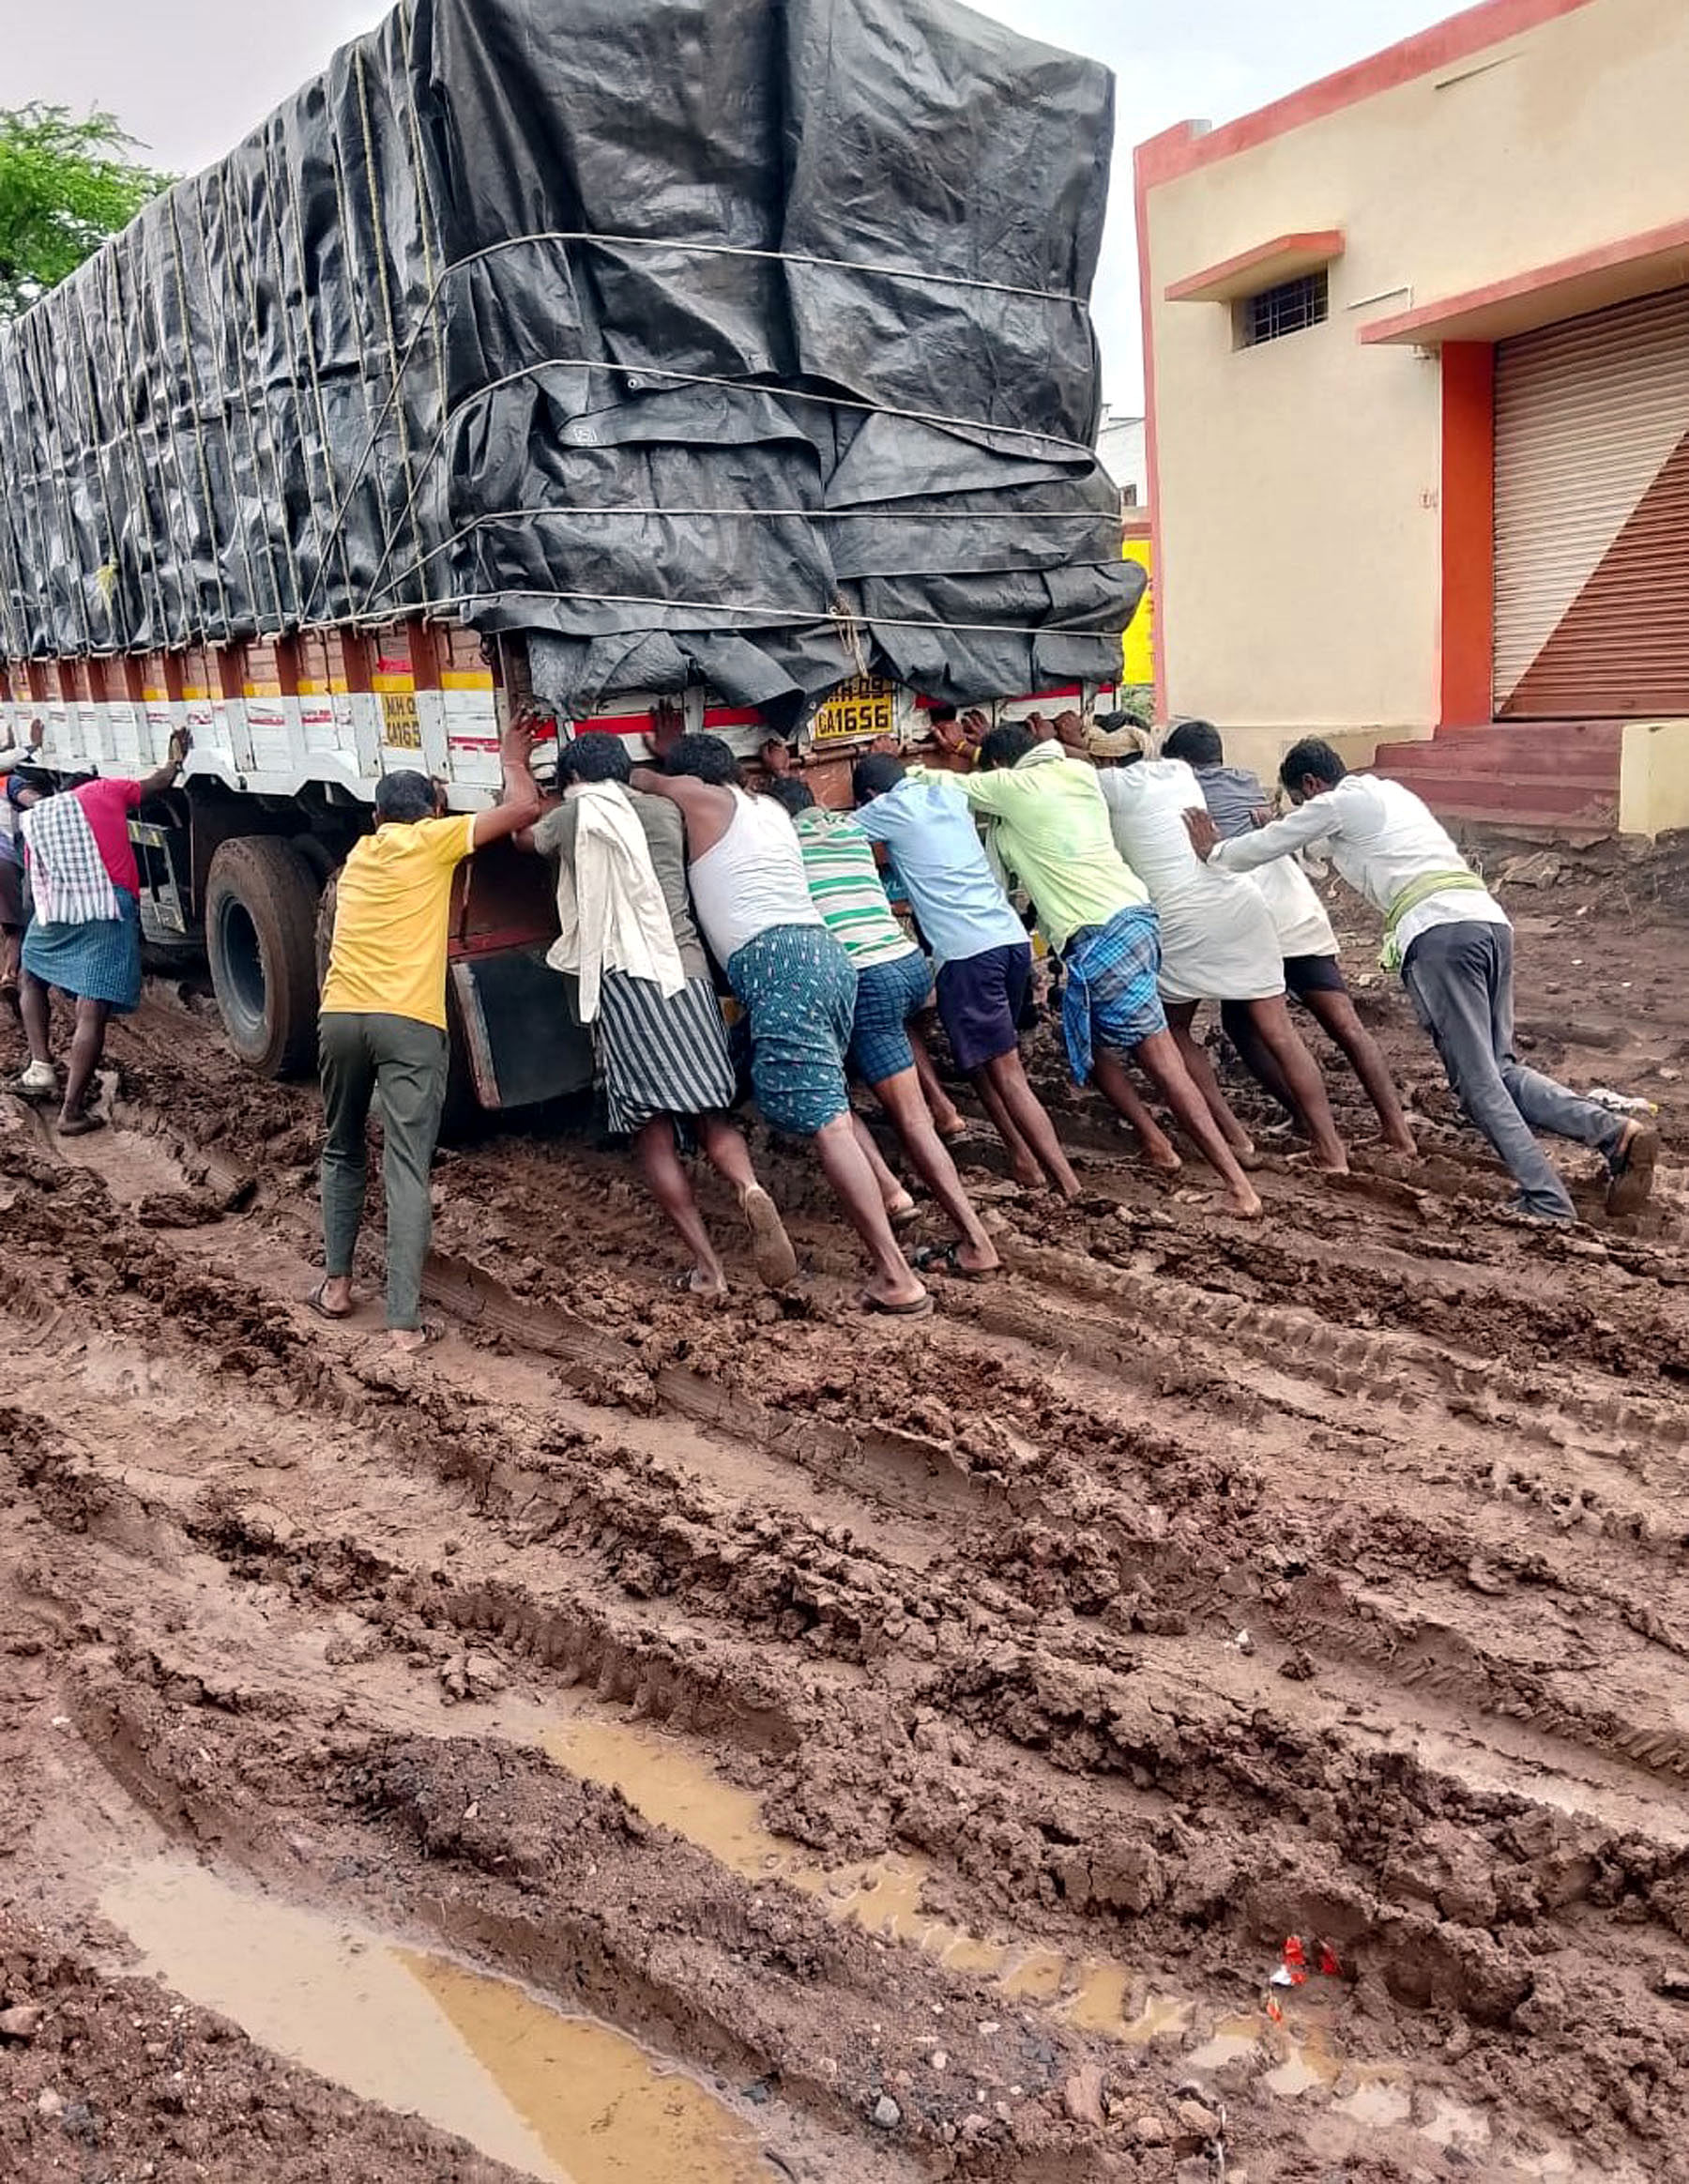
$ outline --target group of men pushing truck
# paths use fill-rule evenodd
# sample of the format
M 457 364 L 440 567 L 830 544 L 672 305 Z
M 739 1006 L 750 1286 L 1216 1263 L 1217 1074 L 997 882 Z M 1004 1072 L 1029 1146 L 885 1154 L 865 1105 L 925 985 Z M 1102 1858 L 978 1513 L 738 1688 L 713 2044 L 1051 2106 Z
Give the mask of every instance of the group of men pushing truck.
M 503 739 L 501 801 L 479 814 L 446 816 L 438 785 L 416 771 L 382 776 L 375 822 L 343 864 L 318 1029 L 327 1132 L 321 1176 L 326 1273 L 310 1302 L 327 1319 L 346 1318 L 365 1197 L 368 1113 L 380 1094 L 389 1327 L 396 1349 L 425 1343 L 419 1292 L 430 1231 L 430 1174 L 448 1079 L 446 968 L 451 884 L 463 859 L 510 837 L 557 865 L 557 1001 L 592 1030 L 608 1116 L 691 1257 L 676 1286 L 708 1299 L 728 1283 L 681 1154 L 694 1145 L 738 1195 L 759 1277 L 776 1289 L 795 1278 L 797 1255 L 732 1113 L 746 1080 L 769 1127 L 810 1143 L 869 1260 L 863 1308 L 903 1318 L 932 1312 L 928 1275 L 986 1279 L 1000 1263 L 951 1150 L 969 1127 L 945 1091 L 923 1040 L 932 1009 L 1022 1185 L 1076 1197 L 1081 1185 L 1020 1059 L 1036 969 L 1021 897 L 1059 975 L 1059 1026 L 1073 1081 L 1094 1084 L 1134 1128 L 1151 1168 L 1171 1174 L 1181 1161 L 1127 1068 L 1134 1062 L 1244 1219 L 1260 1215 L 1253 1147 L 1194 1031 L 1198 1008 L 1214 1001 L 1240 1059 L 1297 1123 L 1316 1172 L 1347 1169 L 1321 1074 L 1286 1003 L 1294 995 L 1346 1056 L 1377 1109 L 1385 1144 L 1410 1158 L 1416 1146 L 1389 1069 L 1348 997 L 1329 917 L 1296 858 L 1317 849 L 1384 919 L 1384 951 L 1441 1056 L 1457 1101 L 1514 1177 L 1521 1217 L 1570 1224 L 1574 1204 L 1532 1132 L 1562 1135 L 1605 1156 L 1610 1213 L 1635 1212 L 1651 1188 L 1657 1133 L 1521 1066 L 1513 1051 L 1512 932 L 1506 916 L 1423 802 L 1396 782 L 1347 771 L 1328 743 L 1300 741 L 1281 763 L 1282 817 L 1207 723 L 1184 722 L 1149 756 L 1136 731 L 1098 729 L 1072 714 L 989 729 L 979 716 L 939 725 L 943 765 L 909 761 L 889 743 L 872 745 L 853 767 L 854 811 L 821 809 L 780 742 L 764 746 L 765 789 L 753 795 L 729 745 L 711 734 L 681 734 L 658 763 L 637 763 L 621 737 L 588 731 L 559 746 L 557 798 L 547 809 L 531 770 L 532 720 L 519 718 Z M 18 766 L 7 786 L 22 832 L 34 913 L 22 944 L 20 1001 L 32 1056 L 15 1090 L 55 1097 L 48 1000 L 54 988 L 75 1000 L 76 1024 L 58 1128 L 72 1135 L 98 1124 L 88 1095 L 108 1017 L 135 1006 L 140 985 L 138 885 L 126 816 L 175 774 L 186 746 L 147 784 L 102 780 L 53 794 L 51 777 Z M 871 1090 L 952 1239 L 905 1253 L 897 1235 L 920 1212 L 852 1105 L 852 1079 Z M 722 990 L 739 1012 L 730 1037 Z
M 635 761 L 622 738 L 588 732 L 560 745 L 557 802 L 545 810 L 530 769 L 532 725 L 520 719 L 504 738 L 502 801 L 478 816 L 444 817 L 437 787 L 419 773 L 387 774 L 376 790 L 376 826 L 343 866 L 322 1017 L 326 1275 L 311 1301 L 329 1319 L 351 1312 L 353 1255 L 364 1197 L 367 1111 L 378 1090 L 385 1122 L 388 1323 L 397 1348 L 421 1346 L 420 1280 L 429 1230 L 428 1172 L 447 1080 L 446 946 L 452 872 L 473 851 L 508 836 L 556 862 L 559 935 L 548 961 L 577 983 L 557 994 L 593 1031 L 608 1115 L 691 1257 L 676 1286 L 711 1299 L 728 1285 L 680 1153 L 692 1142 L 737 1193 L 759 1276 L 776 1288 L 794 1278 L 797 1257 L 732 1112 L 745 1080 L 771 1129 L 810 1143 L 867 1256 L 866 1311 L 913 1319 L 934 1309 L 927 1276 L 987 1279 L 1000 1263 L 951 1150 L 967 1129 L 927 1055 L 922 1024 L 931 1009 L 1023 1184 L 1075 1197 L 1081 1185 L 1020 1059 L 1035 970 L 1032 939 L 1011 896 L 1022 896 L 1060 977 L 1059 1025 L 1073 1081 L 1095 1084 L 1133 1127 L 1152 1168 L 1173 1173 L 1180 1158 L 1127 1070 L 1134 1062 L 1179 1129 L 1219 1175 L 1230 1213 L 1258 1217 L 1254 1150 L 1194 1031 L 1200 1004 L 1216 1001 L 1240 1057 L 1301 1127 L 1315 1170 L 1341 1174 L 1348 1165 L 1319 1071 L 1286 1004 L 1294 994 L 1346 1055 L 1377 1111 L 1385 1142 L 1405 1156 L 1416 1148 L 1389 1069 L 1348 998 L 1330 922 L 1296 855 L 1319 850 L 1384 918 L 1386 952 L 1438 1049 L 1457 1100 L 1514 1176 L 1520 1216 L 1570 1224 L 1574 1205 L 1532 1130 L 1575 1138 L 1605 1158 L 1610 1213 L 1636 1212 L 1651 1188 L 1657 1133 L 1519 1065 L 1513 1049 L 1511 931 L 1505 915 L 1422 801 L 1397 783 L 1348 771 L 1329 744 L 1301 741 L 1282 761 L 1283 817 L 1205 723 L 1183 723 L 1148 757 L 1135 734 L 1097 730 L 1070 715 L 986 730 L 976 717 L 941 736 L 945 764 L 911 762 L 887 743 L 870 747 L 853 768 L 854 811 L 820 809 L 781 744 L 765 747 L 766 787 L 753 794 L 730 746 L 711 734 L 682 734 L 655 764 Z M 919 1212 L 852 1106 L 852 1079 L 871 1089 L 952 1238 L 905 1254 L 897 1234 Z M 730 1034 L 721 992 L 738 1011 Z

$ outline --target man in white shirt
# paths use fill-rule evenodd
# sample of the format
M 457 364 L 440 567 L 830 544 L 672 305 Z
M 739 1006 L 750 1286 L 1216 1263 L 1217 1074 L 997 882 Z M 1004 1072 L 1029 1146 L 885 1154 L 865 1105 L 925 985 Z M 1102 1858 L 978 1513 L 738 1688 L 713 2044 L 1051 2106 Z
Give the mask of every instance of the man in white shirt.
M 1347 1174 L 1347 1160 L 1320 1073 L 1289 1016 L 1284 958 L 1271 915 L 1257 886 L 1196 858 L 1182 816 L 1204 802 L 1195 775 L 1184 760 L 1166 756 L 1100 769 L 1097 777 L 1118 851 L 1147 887 L 1160 921 L 1162 939 L 1161 991 L 1174 1037 L 1217 1123 L 1241 1160 L 1253 1156 L 1254 1145 L 1225 1099 L 1206 1051 L 1194 1037 L 1194 1016 L 1204 999 L 1233 1006 L 1250 1020 L 1253 1040 L 1265 1047 L 1310 1138 L 1315 1164 L 1323 1173 Z
M 1418 1150 L 1385 1056 L 1360 1018 L 1340 967 L 1338 942 L 1324 907 L 1296 858 L 1286 857 L 1259 867 L 1248 877 L 1263 896 L 1276 930 L 1287 991 L 1307 1010 L 1347 1059 L 1379 1116 L 1385 1146 L 1412 1158 Z M 1210 723 L 1194 719 L 1180 723 L 1164 740 L 1161 756 L 1187 761 L 1222 839 L 1250 833 L 1270 799 L 1256 774 L 1245 768 L 1226 764 L 1223 738 Z M 1220 1011 L 1223 1025 L 1243 1062 L 1268 1092 L 1294 1115 L 1296 1099 L 1243 1004 L 1225 1000 Z
M 1262 829 L 1223 842 L 1206 810 L 1187 819 L 1197 853 L 1233 871 L 1246 871 L 1316 847 L 1385 919 L 1383 967 L 1399 970 L 1421 1022 L 1433 1037 L 1460 1107 L 1491 1144 L 1521 1187 L 1513 1210 L 1544 1221 L 1567 1225 L 1576 1218 L 1569 1193 L 1531 1134 L 1536 1128 L 1589 1145 L 1605 1155 L 1609 1172 L 1607 1211 L 1618 1215 L 1636 1212 L 1649 1197 L 1659 1147 L 1658 1134 L 1644 1122 L 1623 1120 L 1518 1062 L 1514 1052 L 1513 937 L 1509 920 L 1425 804 L 1400 783 L 1348 771 L 1329 743 L 1311 738 L 1296 744 L 1281 763 L 1281 780 L 1296 809 Z

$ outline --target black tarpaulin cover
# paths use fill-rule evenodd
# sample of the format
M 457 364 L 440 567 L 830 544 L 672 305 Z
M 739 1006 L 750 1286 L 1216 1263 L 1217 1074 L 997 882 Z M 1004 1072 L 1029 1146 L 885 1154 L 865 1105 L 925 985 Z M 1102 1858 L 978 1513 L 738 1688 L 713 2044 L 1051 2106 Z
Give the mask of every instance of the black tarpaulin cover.
M 353 46 L 216 167 L 175 189 L 0 338 L 0 650 L 11 658 L 139 650 L 427 612 L 529 634 L 540 690 L 577 715 L 618 692 L 707 680 L 729 699 L 783 708 L 864 669 L 966 701 L 1115 674 L 1142 574 L 1120 557 L 1117 496 L 1090 452 L 1099 415 L 1097 354 L 1087 306 L 1102 233 L 1113 111 L 1110 75 L 942 0 L 414 0 Z

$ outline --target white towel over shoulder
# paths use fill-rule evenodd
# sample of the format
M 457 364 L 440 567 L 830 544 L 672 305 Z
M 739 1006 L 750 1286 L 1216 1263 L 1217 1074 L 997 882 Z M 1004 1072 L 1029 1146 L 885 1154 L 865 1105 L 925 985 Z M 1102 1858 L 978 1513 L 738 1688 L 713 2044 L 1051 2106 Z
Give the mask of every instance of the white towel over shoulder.
M 655 984 L 666 999 L 682 990 L 687 980 L 664 897 L 643 827 L 631 802 L 619 783 L 580 783 L 568 789 L 568 800 L 578 807 L 573 857 L 558 860 L 557 894 L 559 935 L 546 956 L 551 969 L 579 975 L 581 1021 L 596 1021 L 602 973 L 610 969 Z
M 73 792 L 65 792 L 39 802 L 22 814 L 21 825 L 30 856 L 30 872 L 37 916 L 45 924 L 73 924 L 117 919 L 121 908 L 84 808 Z

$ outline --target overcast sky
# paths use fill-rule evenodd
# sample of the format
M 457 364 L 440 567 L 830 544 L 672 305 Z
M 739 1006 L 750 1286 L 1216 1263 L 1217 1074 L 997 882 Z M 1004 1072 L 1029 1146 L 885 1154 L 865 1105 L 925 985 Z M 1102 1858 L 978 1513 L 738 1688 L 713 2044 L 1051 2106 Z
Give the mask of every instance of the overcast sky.
M 1128 409 L 1138 406 L 1141 380 L 1130 152 L 1134 144 L 1184 118 L 1223 122 L 1452 13 L 1459 0 L 975 0 L 976 5 L 1026 33 L 1103 60 L 1118 77 L 1118 150 L 1108 239 L 1095 301 L 1109 400 Z M 187 172 L 209 162 L 319 68 L 335 44 L 380 18 L 384 0 L 0 0 L 0 103 L 9 106 L 38 99 L 83 109 L 94 103 L 114 111 L 160 165 Z

